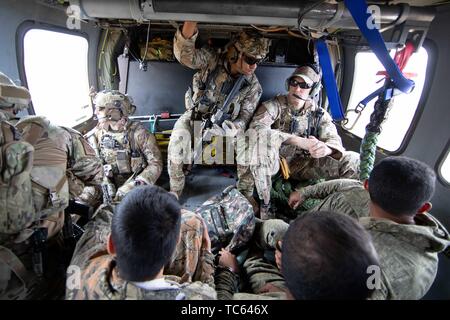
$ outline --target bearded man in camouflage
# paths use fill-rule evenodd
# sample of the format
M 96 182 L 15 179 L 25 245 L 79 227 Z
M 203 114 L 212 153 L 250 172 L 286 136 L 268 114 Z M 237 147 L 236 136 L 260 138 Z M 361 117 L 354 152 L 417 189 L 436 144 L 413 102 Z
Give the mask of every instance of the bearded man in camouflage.
M 320 73 L 314 65 L 305 65 L 296 69 L 286 81 L 286 87 L 288 94 L 278 96 L 261 104 L 255 113 L 248 131 L 254 130 L 258 135 L 259 143 L 267 143 L 266 148 L 258 149 L 255 157 L 259 162 L 248 164 L 238 162 L 238 188 L 248 199 L 252 199 L 253 190 L 255 185 L 261 201 L 260 216 L 266 220 L 269 216 L 269 210 L 271 183 L 271 177 L 278 172 L 280 166 L 279 157 L 285 158 L 290 172 L 290 177 L 296 180 L 350 178 L 356 178 L 359 170 L 359 155 L 354 152 L 345 151 L 335 126 L 330 115 L 316 104 L 314 97 L 320 92 Z
M 135 107 L 129 97 L 116 90 L 98 92 L 93 101 L 95 105 L 95 111 L 98 121 L 96 128 L 88 134 L 88 140 L 97 152 L 103 163 L 105 177 L 109 183 L 106 191 L 103 187 L 103 193 L 108 193 L 107 197 L 114 201 L 120 201 L 126 193 L 138 185 L 153 185 L 159 177 L 163 168 L 161 154 L 155 138 L 141 123 L 132 121 L 127 117 L 135 112 Z M 99 194 L 90 190 L 86 190 L 80 199 L 93 205 L 93 199 Z
M 198 34 L 196 22 L 185 22 L 182 29 L 177 30 L 174 40 L 174 54 L 178 61 L 187 67 L 198 70 L 193 79 L 193 86 L 186 93 L 185 98 L 186 112 L 179 118 L 174 127 L 168 148 L 168 171 L 170 179 L 170 189 L 174 194 L 181 195 L 184 188 L 185 178 L 183 171 L 183 164 L 192 164 L 193 160 L 191 153 L 191 139 L 194 133 L 194 121 L 200 121 L 211 118 L 214 107 L 222 107 L 226 98 L 236 83 L 241 83 L 236 94 L 232 99 L 229 112 L 229 119 L 224 121 L 221 127 L 215 123 L 209 131 L 210 136 L 222 137 L 226 136 L 233 138 L 245 131 L 255 110 L 262 93 L 262 89 L 254 72 L 258 63 L 265 57 L 268 52 L 270 41 L 259 36 L 252 36 L 245 32 L 240 33 L 239 38 L 231 43 L 223 54 L 209 48 L 196 49 L 195 44 Z M 237 80 L 243 78 L 243 83 Z

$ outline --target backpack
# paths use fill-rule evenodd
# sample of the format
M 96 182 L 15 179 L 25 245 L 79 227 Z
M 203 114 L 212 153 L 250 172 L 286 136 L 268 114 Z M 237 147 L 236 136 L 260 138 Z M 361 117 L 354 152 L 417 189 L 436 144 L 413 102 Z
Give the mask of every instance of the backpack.
M 212 253 L 218 253 L 221 248 L 225 248 L 235 254 L 237 254 L 243 250 L 248 242 L 252 237 L 255 227 L 255 218 L 252 206 L 246 198 L 237 190 L 235 186 L 229 186 L 219 195 L 213 197 L 201 205 L 195 212 L 202 216 L 207 226 L 209 235 L 211 240 Z
M 22 140 L 20 134 L 13 125 L 6 121 L 1 121 L 0 124 L 0 271 L 1 275 L 0 280 L 0 299 L 16 298 L 25 299 L 27 292 L 26 288 L 30 283 L 30 277 L 24 266 L 13 252 L 2 245 L 8 240 L 10 234 L 15 234 L 26 228 L 33 220 L 33 204 L 31 192 L 31 172 L 33 161 L 34 149 L 29 143 Z M 14 279 L 12 272 L 17 276 Z
M 33 165 L 31 173 L 33 204 L 37 219 L 44 219 L 56 213 L 63 211 L 69 205 L 69 193 L 66 172 L 68 164 L 68 159 L 67 151 L 64 146 L 59 146 L 55 140 L 60 138 L 65 134 L 64 130 L 51 124 L 48 120 L 42 117 L 34 116 L 20 120 L 15 126 L 21 130 L 24 140 L 30 143 L 35 149 L 34 154 Z M 53 130 L 57 132 L 53 137 L 49 137 Z
M 0 135 L 0 233 L 7 234 L 14 234 L 19 232 L 26 228 L 28 224 L 32 222 L 34 217 L 33 202 L 31 191 L 31 172 L 33 164 L 34 154 L 34 149 L 32 145 L 22 139 L 18 131 L 13 125 L 6 121 L 0 123 L 1 130 Z
M 47 238 L 47 228 L 37 228 L 32 224 L 55 213 L 60 212 L 68 205 L 69 195 L 66 175 L 67 159 L 67 153 L 53 140 L 49 138 L 49 130 L 57 130 L 46 119 L 38 117 L 30 117 L 20 121 L 14 126 L 6 121 L 0 121 L 0 289 L 0 299 L 24 299 L 29 297 L 41 283 L 39 278 L 31 270 L 29 257 L 32 253 L 31 244 L 36 242 L 43 243 Z

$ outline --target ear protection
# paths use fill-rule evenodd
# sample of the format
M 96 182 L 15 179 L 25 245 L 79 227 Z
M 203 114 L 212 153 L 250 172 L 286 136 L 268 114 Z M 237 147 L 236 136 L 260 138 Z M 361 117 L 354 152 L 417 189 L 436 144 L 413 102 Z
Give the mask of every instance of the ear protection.
M 320 79 L 318 82 L 314 83 L 309 94 L 310 98 L 314 98 L 317 94 L 318 95 L 322 87 L 322 85 L 321 81 L 322 75 L 321 71 L 317 65 L 309 63 L 303 65 L 306 66 L 307 66 L 314 70 L 315 73 L 319 75 Z M 292 77 L 290 77 L 286 79 L 285 83 L 285 87 L 286 91 L 289 91 L 289 82 L 291 78 Z

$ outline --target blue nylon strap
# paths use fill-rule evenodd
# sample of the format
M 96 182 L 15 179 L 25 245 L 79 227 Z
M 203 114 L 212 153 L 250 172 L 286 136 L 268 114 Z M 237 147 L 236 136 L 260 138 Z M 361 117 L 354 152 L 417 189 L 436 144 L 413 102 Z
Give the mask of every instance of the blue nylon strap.
M 324 40 L 318 38 L 315 42 L 320 64 L 322 70 L 323 76 L 323 81 L 326 91 L 330 106 L 330 110 L 333 120 L 337 121 L 341 121 L 345 118 L 343 112 L 342 103 L 338 92 L 334 72 L 332 67 L 331 60 L 329 54 L 328 49 Z
M 368 22 L 371 18 L 371 13 L 369 13 L 367 4 L 365 0 L 344 0 L 346 6 L 352 15 L 353 19 L 368 42 L 372 50 L 383 65 L 394 83 L 396 88 L 405 93 L 408 93 L 412 91 L 415 85 L 414 81 L 411 80 L 404 77 L 401 71 L 389 54 L 383 39 L 378 29 L 377 28 L 369 29 Z
M 371 101 L 375 98 L 379 96 L 385 89 L 384 85 L 383 87 L 381 87 L 369 95 L 361 101 L 359 102 L 358 107 L 362 107 L 363 108 Z

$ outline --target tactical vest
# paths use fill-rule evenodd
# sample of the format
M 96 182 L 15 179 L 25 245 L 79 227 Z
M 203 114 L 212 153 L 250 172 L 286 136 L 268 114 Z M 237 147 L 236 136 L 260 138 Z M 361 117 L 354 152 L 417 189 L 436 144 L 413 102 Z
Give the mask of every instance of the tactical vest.
M 133 173 L 137 173 L 146 167 L 147 163 L 143 155 L 138 148 L 134 135 L 136 130 L 140 124 L 139 122 L 129 122 L 124 130 L 115 132 L 110 130 L 100 129 L 95 133 L 97 139 L 100 159 L 102 159 L 103 165 L 111 165 L 112 170 L 112 174 L 109 178 L 114 182 L 116 188 L 122 186 L 125 182 Z
M 287 96 L 277 96 L 275 99 L 278 111 L 278 114 L 272 128 L 277 129 L 283 132 L 290 133 L 305 138 L 311 136 L 320 137 L 320 122 L 324 111 L 319 107 L 314 108 L 311 104 L 307 107 L 306 102 L 303 109 L 295 113 L 288 108 Z M 301 157 L 308 158 L 310 153 L 293 145 L 282 145 L 280 149 L 280 155 L 290 163 L 294 158 Z
M 314 136 L 318 139 L 319 135 L 320 123 L 323 113 L 322 109 L 318 107 L 314 108 L 311 104 L 308 108 L 305 103 L 306 110 L 301 110 L 298 112 L 294 112 L 289 109 L 286 96 L 276 96 L 276 102 L 279 110 L 279 114 L 273 126 L 283 132 L 290 133 L 302 137 Z

